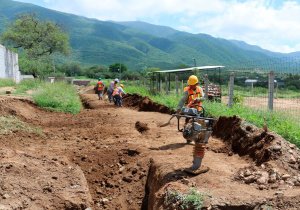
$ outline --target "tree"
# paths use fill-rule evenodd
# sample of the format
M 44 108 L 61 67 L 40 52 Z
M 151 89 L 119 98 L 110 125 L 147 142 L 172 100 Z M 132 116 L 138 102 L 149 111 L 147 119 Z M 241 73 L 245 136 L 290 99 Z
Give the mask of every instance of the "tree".
M 31 14 L 23 14 L 13 22 L 3 34 L 1 39 L 10 46 L 19 50 L 20 53 L 25 53 L 24 58 L 28 59 L 26 64 L 39 62 L 42 63 L 46 60 L 50 62 L 53 67 L 53 61 L 50 56 L 56 53 L 60 53 L 66 56 L 69 52 L 69 38 L 67 34 L 56 24 L 52 22 L 48 21 L 42 21 L 38 19 L 35 15 Z M 29 71 L 33 71 L 32 73 L 36 76 L 43 73 L 30 69 L 22 69 L 28 72 Z M 32 66 L 30 65 L 23 65 L 26 66 Z M 49 63 L 45 64 L 49 66 Z
M 109 67 L 109 71 L 116 73 L 120 72 L 120 69 L 122 73 L 123 72 L 127 71 L 127 67 L 123 64 L 119 63 L 113 63 L 115 64 L 111 64 Z

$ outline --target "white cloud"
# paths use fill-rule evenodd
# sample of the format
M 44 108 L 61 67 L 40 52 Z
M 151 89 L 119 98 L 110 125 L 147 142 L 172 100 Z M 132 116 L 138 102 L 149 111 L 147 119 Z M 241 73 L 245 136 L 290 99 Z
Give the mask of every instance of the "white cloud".
M 42 5 L 57 10 L 102 20 L 128 21 L 131 20 L 144 20 L 151 23 L 162 25 L 167 25 L 177 29 L 195 33 L 206 33 L 217 37 L 242 40 L 252 44 L 258 45 L 269 50 L 285 52 L 300 50 L 300 12 L 300 2 L 293 0 L 252 0 L 244 1 L 238 0 L 184 0 L 154 0 L 148 1 L 130 0 L 44 0 Z M 35 0 L 23 0 L 28 2 L 32 2 Z

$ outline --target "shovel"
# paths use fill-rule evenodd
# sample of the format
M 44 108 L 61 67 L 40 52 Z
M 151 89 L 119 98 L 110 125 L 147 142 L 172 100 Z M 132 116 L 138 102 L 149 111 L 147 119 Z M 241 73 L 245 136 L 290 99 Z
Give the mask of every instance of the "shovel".
M 176 116 L 174 114 L 168 121 L 168 122 L 161 124 L 158 125 L 158 127 L 164 127 L 170 124 L 171 120 Z

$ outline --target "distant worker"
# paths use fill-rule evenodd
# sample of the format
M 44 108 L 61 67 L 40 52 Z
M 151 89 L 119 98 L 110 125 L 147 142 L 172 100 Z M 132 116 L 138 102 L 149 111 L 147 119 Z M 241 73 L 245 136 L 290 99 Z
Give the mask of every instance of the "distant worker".
M 204 94 L 202 89 L 199 85 L 199 82 L 197 76 L 193 75 L 191 75 L 188 80 L 188 86 L 184 88 L 184 94 L 177 107 L 177 113 L 180 113 L 182 108 L 184 107 L 189 108 L 193 108 L 197 109 L 198 112 L 202 112 L 202 102 L 204 99 Z M 204 157 L 206 144 L 208 139 L 204 135 L 200 133 L 195 141 L 195 144 L 193 154 L 193 165 L 189 168 L 185 170 L 188 172 L 194 174 L 198 174 L 207 172 L 210 169 L 207 167 L 201 166 L 202 160 Z M 187 128 L 192 126 L 192 121 L 190 118 L 186 118 L 185 127 Z M 199 123 L 203 125 L 203 121 L 202 123 L 199 119 Z M 188 144 L 191 141 L 187 141 Z
M 122 107 L 122 99 L 125 94 L 126 94 L 124 90 L 123 91 L 124 85 L 122 84 L 120 84 L 120 87 L 116 87 L 113 92 L 112 94 L 115 105 L 120 106 L 118 107 Z
M 96 93 L 98 94 L 99 100 L 103 100 L 103 92 L 105 87 L 104 83 L 103 83 L 101 78 L 99 78 L 97 83 L 95 87 Z
M 111 82 L 107 90 L 107 93 L 110 104 L 111 103 L 113 99 L 112 96 L 114 90 L 117 86 L 118 82 L 119 84 L 119 79 L 116 78 L 115 80 Z

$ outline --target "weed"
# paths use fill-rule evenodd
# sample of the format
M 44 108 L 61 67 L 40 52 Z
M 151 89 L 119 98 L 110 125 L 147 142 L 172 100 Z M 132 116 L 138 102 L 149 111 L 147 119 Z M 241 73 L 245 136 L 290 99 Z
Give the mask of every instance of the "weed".
M 188 193 L 182 193 L 175 190 L 167 190 L 165 194 L 164 202 L 165 206 L 166 206 L 172 209 L 180 209 L 184 210 L 191 209 L 200 210 L 202 207 L 204 198 L 204 195 L 202 194 L 194 188 L 191 188 Z

